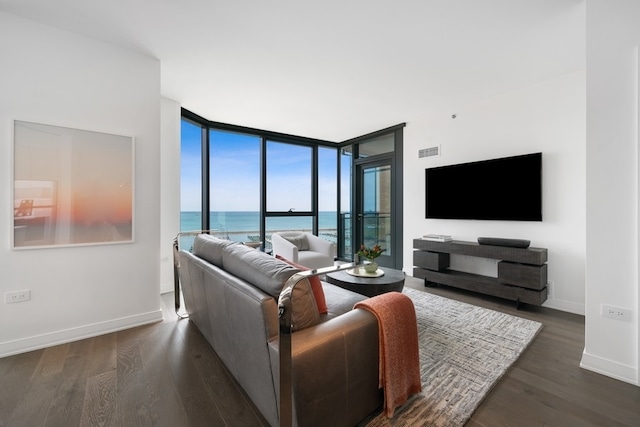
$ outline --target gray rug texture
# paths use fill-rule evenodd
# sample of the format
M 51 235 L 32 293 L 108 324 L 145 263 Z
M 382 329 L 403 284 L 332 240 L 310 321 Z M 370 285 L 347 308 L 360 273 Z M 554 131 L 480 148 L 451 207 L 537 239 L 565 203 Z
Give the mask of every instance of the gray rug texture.
M 460 302 L 405 287 L 403 292 L 412 299 L 416 310 L 423 391 L 415 395 L 403 406 L 397 409 L 392 420 L 380 413 L 362 422 L 360 426 L 374 427 L 401 426 L 424 426 L 453 427 L 463 426 L 486 395 L 527 347 L 542 327 L 540 323 Z

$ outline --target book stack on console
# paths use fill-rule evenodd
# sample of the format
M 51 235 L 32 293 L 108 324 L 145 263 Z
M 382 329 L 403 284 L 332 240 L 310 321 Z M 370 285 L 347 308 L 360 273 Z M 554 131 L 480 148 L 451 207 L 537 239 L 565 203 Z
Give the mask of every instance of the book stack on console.
M 452 237 L 449 235 L 429 234 L 427 234 L 423 236 L 424 241 L 425 240 L 441 242 L 448 242 L 452 241 Z

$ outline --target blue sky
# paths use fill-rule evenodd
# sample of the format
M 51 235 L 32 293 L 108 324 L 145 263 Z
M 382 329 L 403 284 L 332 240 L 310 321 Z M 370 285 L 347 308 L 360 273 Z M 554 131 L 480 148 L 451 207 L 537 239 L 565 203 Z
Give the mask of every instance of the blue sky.
M 212 154 L 210 166 L 211 186 L 211 211 L 260 211 L 260 139 L 256 136 L 229 132 L 213 131 L 211 135 Z M 267 188 L 268 210 L 286 210 L 293 208 L 298 211 L 311 210 L 311 148 L 269 141 L 267 149 L 267 163 L 268 173 Z M 181 132 L 182 143 L 181 158 L 181 211 L 198 211 L 202 208 L 200 202 L 201 192 L 201 132 L 200 128 L 183 120 Z M 319 211 L 336 211 L 336 173 L 335 150 L 320 148 L 319 153 L 320 164 L 319 195 Z

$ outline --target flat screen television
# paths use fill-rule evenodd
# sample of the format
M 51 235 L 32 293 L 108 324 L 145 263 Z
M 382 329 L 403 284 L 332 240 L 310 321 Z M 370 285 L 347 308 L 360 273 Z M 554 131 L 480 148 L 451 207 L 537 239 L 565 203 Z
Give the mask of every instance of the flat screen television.
M 426 168 L 426 218 L 525 221 L 542 221 L 542 152 L 524 155 L 431 168 Z

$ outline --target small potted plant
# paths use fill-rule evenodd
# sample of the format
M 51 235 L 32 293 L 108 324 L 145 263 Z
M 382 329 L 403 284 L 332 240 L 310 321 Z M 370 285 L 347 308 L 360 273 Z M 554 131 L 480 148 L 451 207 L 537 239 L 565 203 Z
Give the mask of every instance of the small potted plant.
M 378 268 L 377 262 L 373 261 L 383 253 L 383 249 L 377 244 L 371 248 L 367 248 L 363 243 L 356 254 L 360 257 L 364 257 L 371 262 L 363 267 L 367 273 L 375 273 Z

